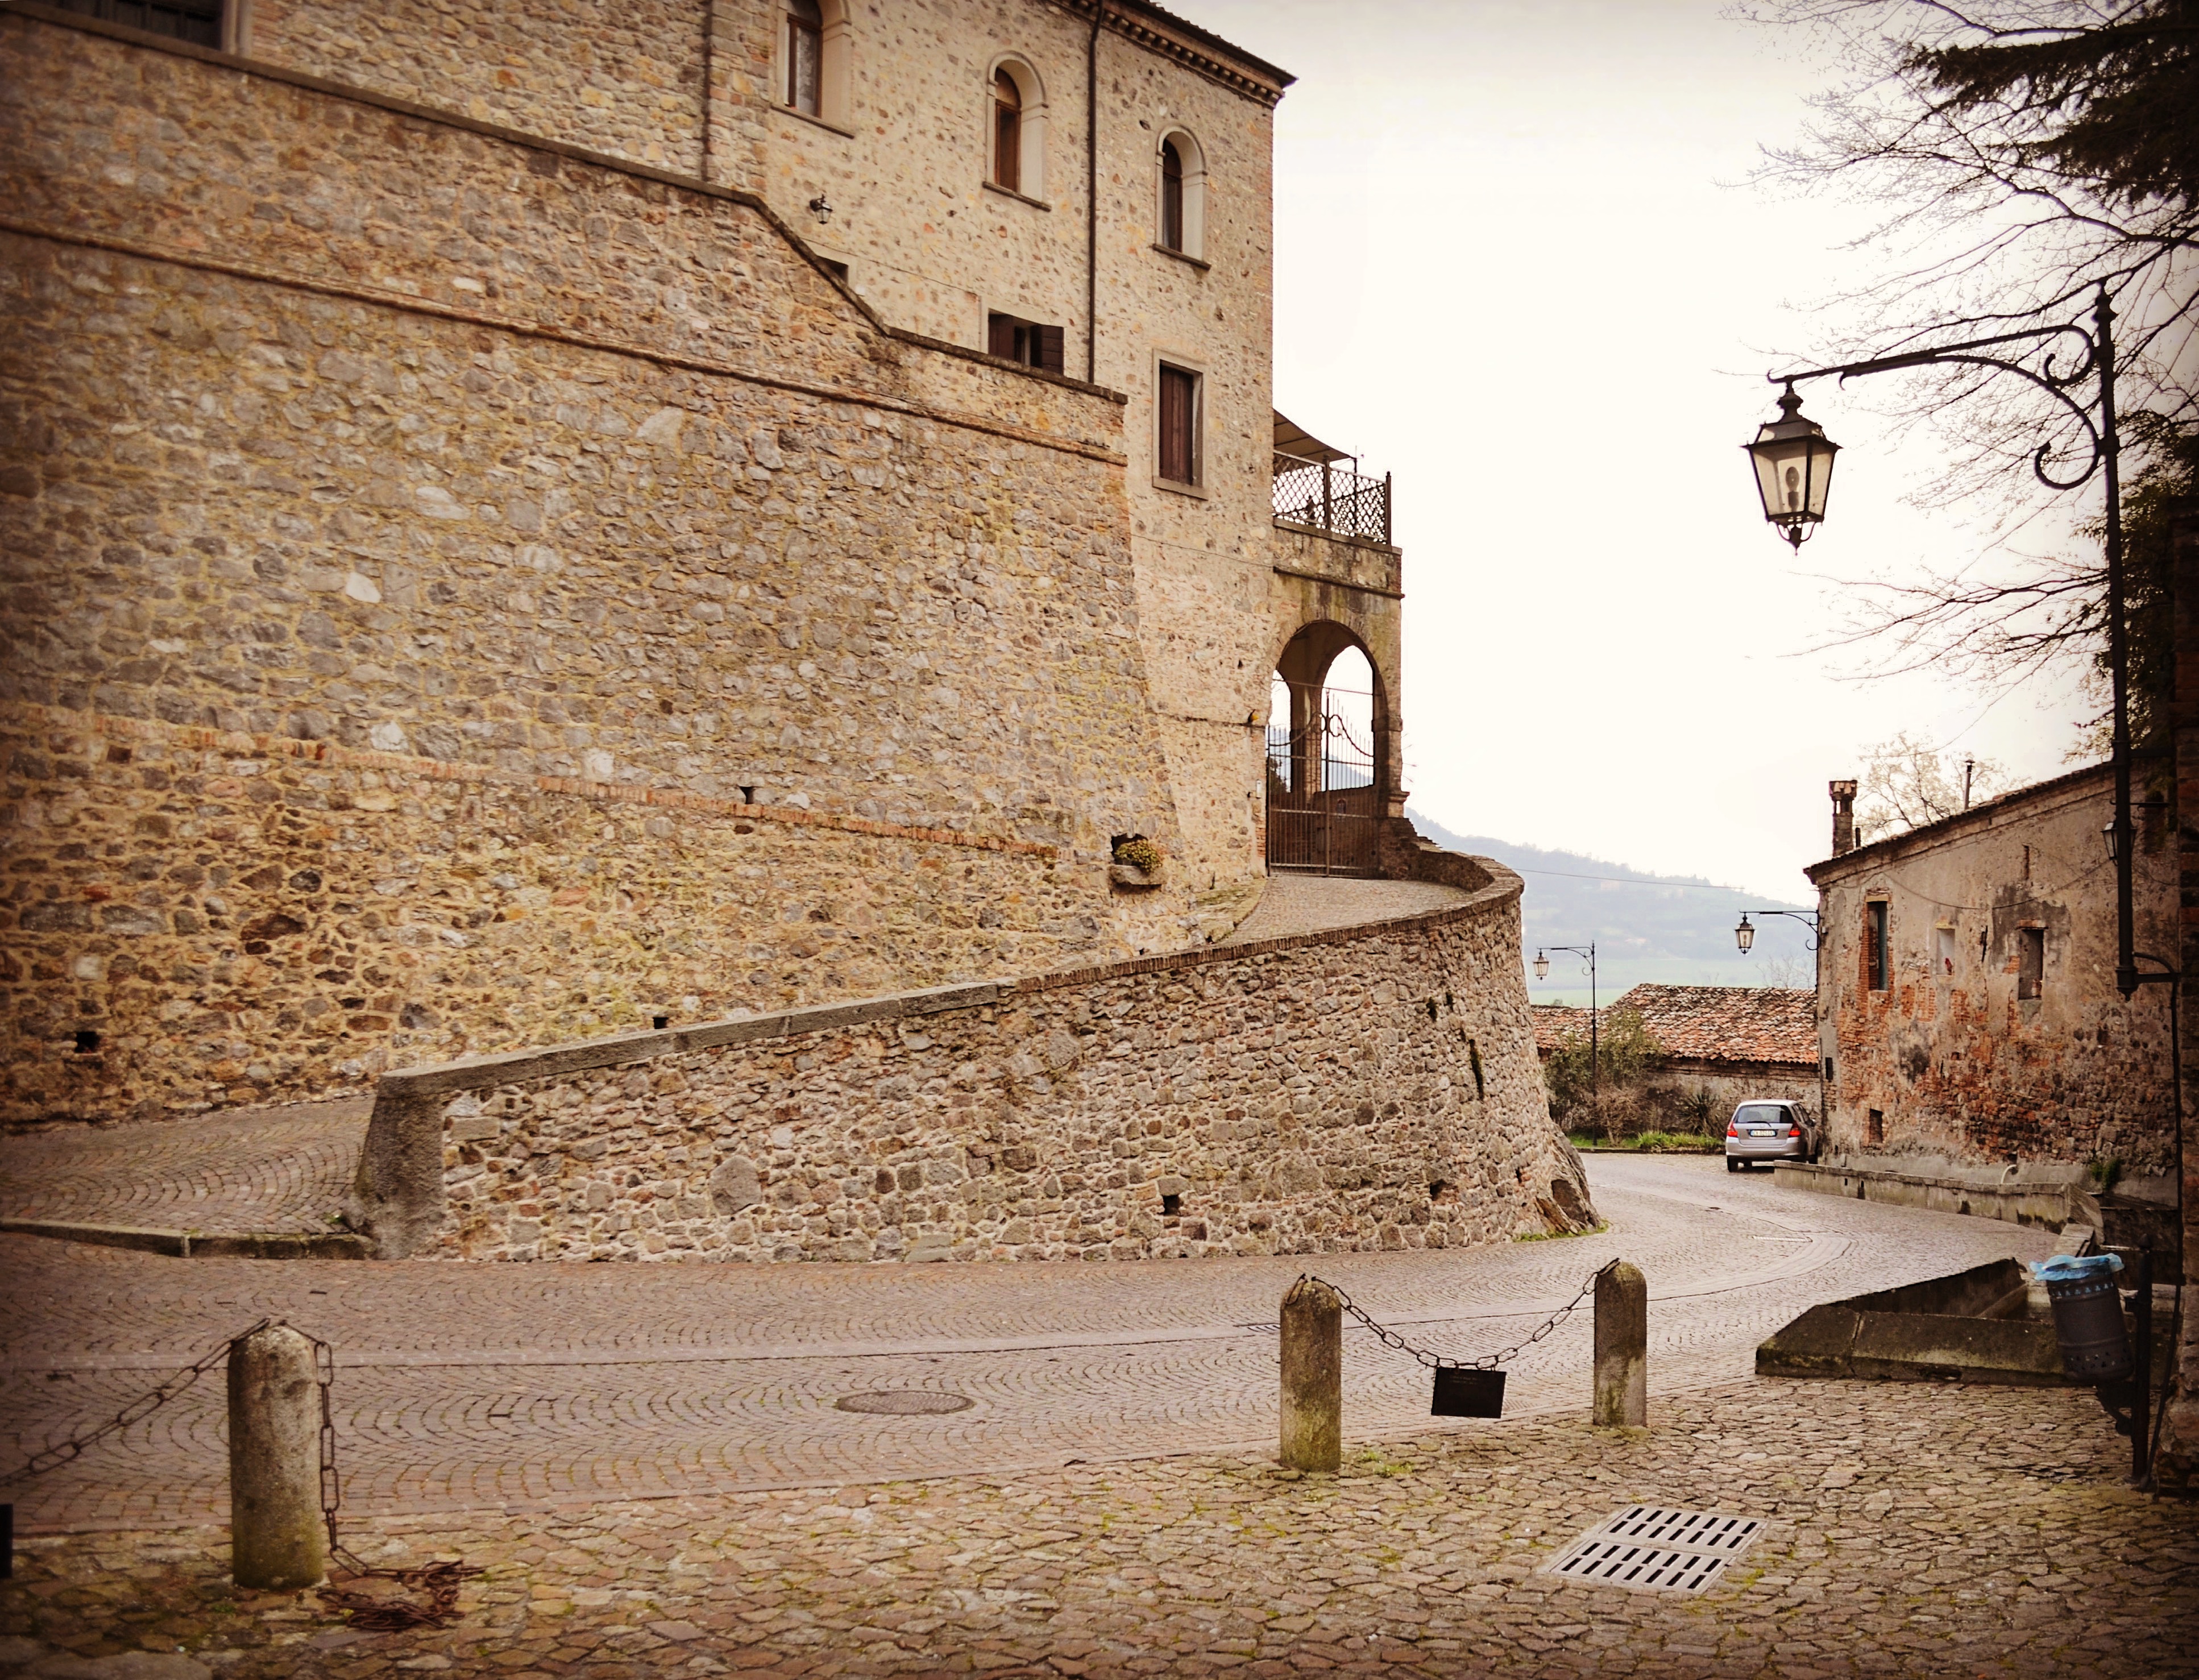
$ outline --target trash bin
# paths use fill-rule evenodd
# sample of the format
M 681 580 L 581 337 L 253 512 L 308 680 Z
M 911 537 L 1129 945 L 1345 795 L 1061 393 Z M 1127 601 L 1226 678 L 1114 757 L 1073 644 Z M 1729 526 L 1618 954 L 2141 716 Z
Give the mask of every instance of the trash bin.
M 2047 1287 L 2066 1374 L 2080 1382 L 2103 1384 L 2128 1378 L 2135 1369 L 2115 1275 L 2123 1269 L 2120 1257 L 2109 1254 L 2082 1257 L 2057 1256 L 2031 1266 L 2034 1277 Z

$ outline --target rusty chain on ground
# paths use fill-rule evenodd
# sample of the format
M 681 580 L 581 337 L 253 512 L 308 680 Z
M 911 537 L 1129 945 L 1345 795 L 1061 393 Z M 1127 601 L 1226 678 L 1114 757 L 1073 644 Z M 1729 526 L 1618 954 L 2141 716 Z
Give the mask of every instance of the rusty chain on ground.
M 386 1599 L 330 1585 L 321 1593 L 323 1605 L 349 1612 L 351 1625 L 367 1630 L 392 1630 L 420 1626 L 439 1626 L 455 1616 L 461 1582 L 485 1572 L 458 1560 L 439 1560 L 406 1570 L 376 1569 L 366 1565 L 341 1543 L 337 1521 L 341 1493 L 333 1415 L 334 1350 L 329 1344 L 300 1331 L 312 1346 L 319 1399 L 318 1494 L 330 1557 L 342 1563 L 353 1579 L 369 1578 L 393 1580 L 423 1597 L 411 1601 Z M 236 1345 L 266 1328 L 293 1327 L 280 1319 L 263 1318 L 214 1348 L 90 1431 L 41 1450 L 0 1480 L 3 1486 L 38 1476 L 79 1458 L 88 1447 L 146 1418 L 184 1392 L 205 1373 L 230 1356 Z
M 1525 1348 L 1544 1339 L 1570 1315 L 1593 1291 L 1597 1281 L 1620 1263 L 1616 1257 L 1590 1275 L 1572 1299 L 1546 1319 L 1542 1325 L 1519 1343 L 1492 1354 L 1469 1360 L 1453 1359 L 1409 1343 L 1391 1330 L 1378 1322 L 1337 1284 L 1311 1274 L 1301 1274 L 1301 1280 L 1321 1284 L 1338 1295 L 1344 1311 L 1361 1322 L 1386 1345 L 1411 1356 L 1420 1364 L 1432 1369 L 1492 1369 L 1506 1364 Z

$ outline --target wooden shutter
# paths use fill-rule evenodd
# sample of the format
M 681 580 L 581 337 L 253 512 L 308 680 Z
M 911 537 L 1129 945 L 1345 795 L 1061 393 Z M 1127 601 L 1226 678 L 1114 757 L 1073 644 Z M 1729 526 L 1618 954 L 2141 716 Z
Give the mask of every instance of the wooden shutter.
M 995 77 L 994 179 L 996 184 L 1011 190 L 1020 190 L 1020 94 L 1012 76 L 1003 69 Z
M 1197 380 L 1194 374 L 1164 365 L 1160 370 L 1158 443 L 1159 476 L 1179 483 L 1195 483 L 1197 465 L 1195 446 Z
M 1162 149 L 1162 208 L 1160 243 L 1171 251 L 1183 250 L 1183 181 L 1181 153 L 1173 141 L 1164 142 Z
M 1036 365 L 1043 370 L 1058 374 L 1065 373 L 1064 330 L 1063 327 L 1041 325 L 1034 330 L 1038 339 Z
M 995 356 L 1013 359 L 1016 354 L 1016 322 L 1013 318 L 996 313 L 989 317 L 988 353 Z

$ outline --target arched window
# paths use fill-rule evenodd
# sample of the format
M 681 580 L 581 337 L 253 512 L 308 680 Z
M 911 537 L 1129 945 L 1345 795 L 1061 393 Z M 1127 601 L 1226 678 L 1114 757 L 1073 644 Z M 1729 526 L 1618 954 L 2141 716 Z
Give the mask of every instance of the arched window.
M 1162 190 L 1159 242 L 1167 249 L 1179 251 L 1184 249 L 1184 172 L 1181 149 L 1172 137 L 1163 142 L 1161 150 Z
M 824 20 L 818 0 L 786 0 L 785 102 L 790 108 L 814 116 L 822 115 L 823 52 Z
M 1158 153 L 1158 197 L 1155 243 L 1164 251 L 1202 260 L 1206 173 L 1203 154 L 1195 138 L 1184 130 L 1175 130 L 1162 137 Z
M 995 73 L 994 85 L 993 182 L 1012 191 L 1022 191 L 1023 100 L 1020 88 L 1010 70 L 1004 66 Z

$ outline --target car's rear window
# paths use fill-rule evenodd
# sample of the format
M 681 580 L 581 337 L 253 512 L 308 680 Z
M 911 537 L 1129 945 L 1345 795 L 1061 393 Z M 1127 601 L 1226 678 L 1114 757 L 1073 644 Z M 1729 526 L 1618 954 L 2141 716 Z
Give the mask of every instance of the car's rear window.
M 1738 1124 L 1763 1124 L 1784 1123 L 1787 1118 L 1786 1110 L 1782 1105 L 1768 1104 L 1742 1105 L 1737 1111 L 1735 1119 Z

